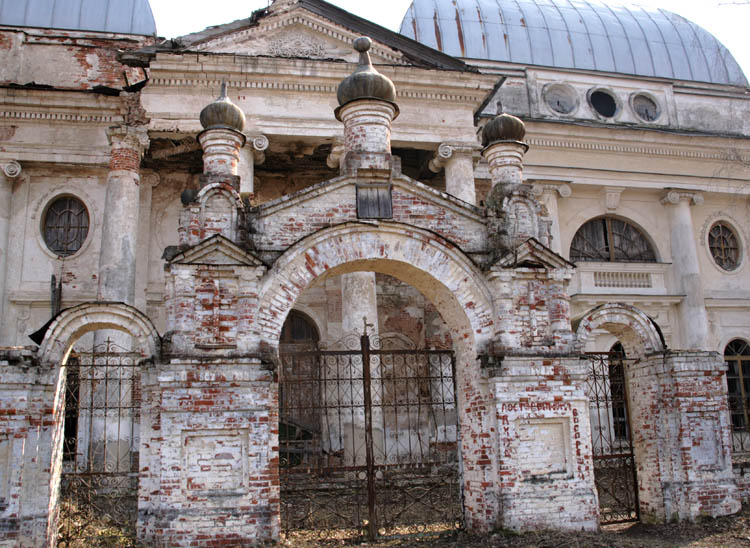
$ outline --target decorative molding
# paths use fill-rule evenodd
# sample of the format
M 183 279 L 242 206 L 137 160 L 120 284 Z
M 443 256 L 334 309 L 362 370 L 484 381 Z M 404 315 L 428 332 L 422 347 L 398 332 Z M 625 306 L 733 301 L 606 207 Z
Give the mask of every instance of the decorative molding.
M 227 85 L 233 89 L 262 89 L 266 90 L 308 92 L 312 93 L 337 94 L 338 79 L 335 84 L 319 84 L 287 83 L 275 81 L 241 80 L 207 80 L 183 78 L 153 77 L 151 81 L 151 86 L 174 87 L 202 87 L 214 89 L 226 81 Z M 480 89 L 473 95 L 466 95 L 430 92 L 397 90 L 397 97 L 402 98 L 455 102 L 472 102 L 484 95 L 484 90 Z
M 268 46 L 268 53 L 273 56 L 278 57 L 300 57 L 320 59 L 324 59 L 329 57 L 325 47 L 322 43 L 316 42 L 308 38 L 296 37 L 283 37 L 272 41 Z
M 122 116 L 116 115 L 85 115 L 73 113 L 55 112 L 19 111 L 0 111 L 0 118 L 12 119 L 35 120 L 41 120 L 92 123 L 116 123 L 122 121 Z
M 608 211 L 615 211 L 619 206 L 621 195 L 625 189 L 625 187 L 618 187 L 609 186 L 602 188 L 601 192 L 603 200 L 603 204 Z
M 690 205 L 702 205 L 704 202 L 704 198 L 700 192 L 672 189 L 664 189 L 668 192 L 661 198 L 660 203 L 663 205 L 676 205 L 684 200 L 690 202 Z
M 540 138 L 529 137 L 526 142 L 531 146 L 536 147 L 571 149 L 587 150 L 604 152 L 625 153 L 654 156 L 669 156 L 687 158 L 750 162 L 750 156 L 732 158 L 724 151 L 711 152 L 673 148 L 641 146 L 636 145 L 612 144 L 597 142 L 587 142 L 558 139 Z

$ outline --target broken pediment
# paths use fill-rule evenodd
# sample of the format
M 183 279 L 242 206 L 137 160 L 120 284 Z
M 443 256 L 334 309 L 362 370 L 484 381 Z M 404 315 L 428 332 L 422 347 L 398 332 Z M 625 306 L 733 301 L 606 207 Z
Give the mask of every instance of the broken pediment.
M 513 250 L 507 253 L 497 261 L 496 266 L 503 268 L 543 268 L 547 270 L 556 269 L 569 269 L 576 268 L 574 264 L 533 238 L 529 238 Z
M 220 235 L 216 235 L 186 250 L 180 252 L 169 260 L 170 264 L 205 264 L 235 266 L 245 266 L 256 267 L 265 266 L 263 262 L 252 254 L 242 249 L 225 237 Z

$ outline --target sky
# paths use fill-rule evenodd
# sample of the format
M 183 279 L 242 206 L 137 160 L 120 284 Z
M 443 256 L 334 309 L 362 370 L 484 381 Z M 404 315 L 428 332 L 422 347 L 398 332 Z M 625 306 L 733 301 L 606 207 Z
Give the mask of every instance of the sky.
M 630 0 L 630 3 L 662 8 L 677 13 L 698 24 L 716 36 L 730 51 L 741 66 L 749 81 L 750 78 L 750 0 Z M 209 26 L 217 25 L 248 17 L 255 10 L 269 5 L 269 0 L 150 0 L 159 36 L 171 38 L 202 30 Z M 412 0 L 327 0 L 332 3 L 350 12 L 397 32 L 402 19 Z M 616 0 L 617 4 L 625 2 Z

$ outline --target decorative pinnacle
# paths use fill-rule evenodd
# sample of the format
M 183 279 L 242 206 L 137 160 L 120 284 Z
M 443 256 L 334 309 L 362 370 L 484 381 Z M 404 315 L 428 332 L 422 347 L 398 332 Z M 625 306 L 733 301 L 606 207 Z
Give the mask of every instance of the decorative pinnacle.
M 395 88 L 391 80 L 381 74 L 373 67 L 369 53 L 372 43 L 371 38 L 362 36 L 354 40 L 353 45 L 354 49 L 359 52 L 359 61 L 355 70 L 340 83 L 337 92 L 338 101 L 340 106 L 359 99 L 375 99 L 387 101 L 395 105 L 396 93 Z
M 230 100 L 227 94 L 227 85 L 226 81 L 222 81 L 220 89 L 220 94 L 218 98 L 203 109 L 200 114 L 200 122 L 204 129 L 228 128 L 239 132 L 243 131 L 245 124 L 245 116 L 241 109 Z

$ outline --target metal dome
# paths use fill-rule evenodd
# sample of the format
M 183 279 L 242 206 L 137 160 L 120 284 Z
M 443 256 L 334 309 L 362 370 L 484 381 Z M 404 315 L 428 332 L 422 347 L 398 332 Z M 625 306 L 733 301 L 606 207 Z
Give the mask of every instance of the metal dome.
M 594 0 L 413 0 L 401 24 L 401 34 L 455 57 L 500 61 L 531 65 L 592 70 L 646 76 L 744 86 L 749 82 L 730 52 L 712 35 L 697 25 L 672 12 L 635 5 L 616 5 Z
M 0 25 L 9 26 L 33 27 L 145 35 L 156 35 L 156 25 L 148 0 L 0 0 Z

